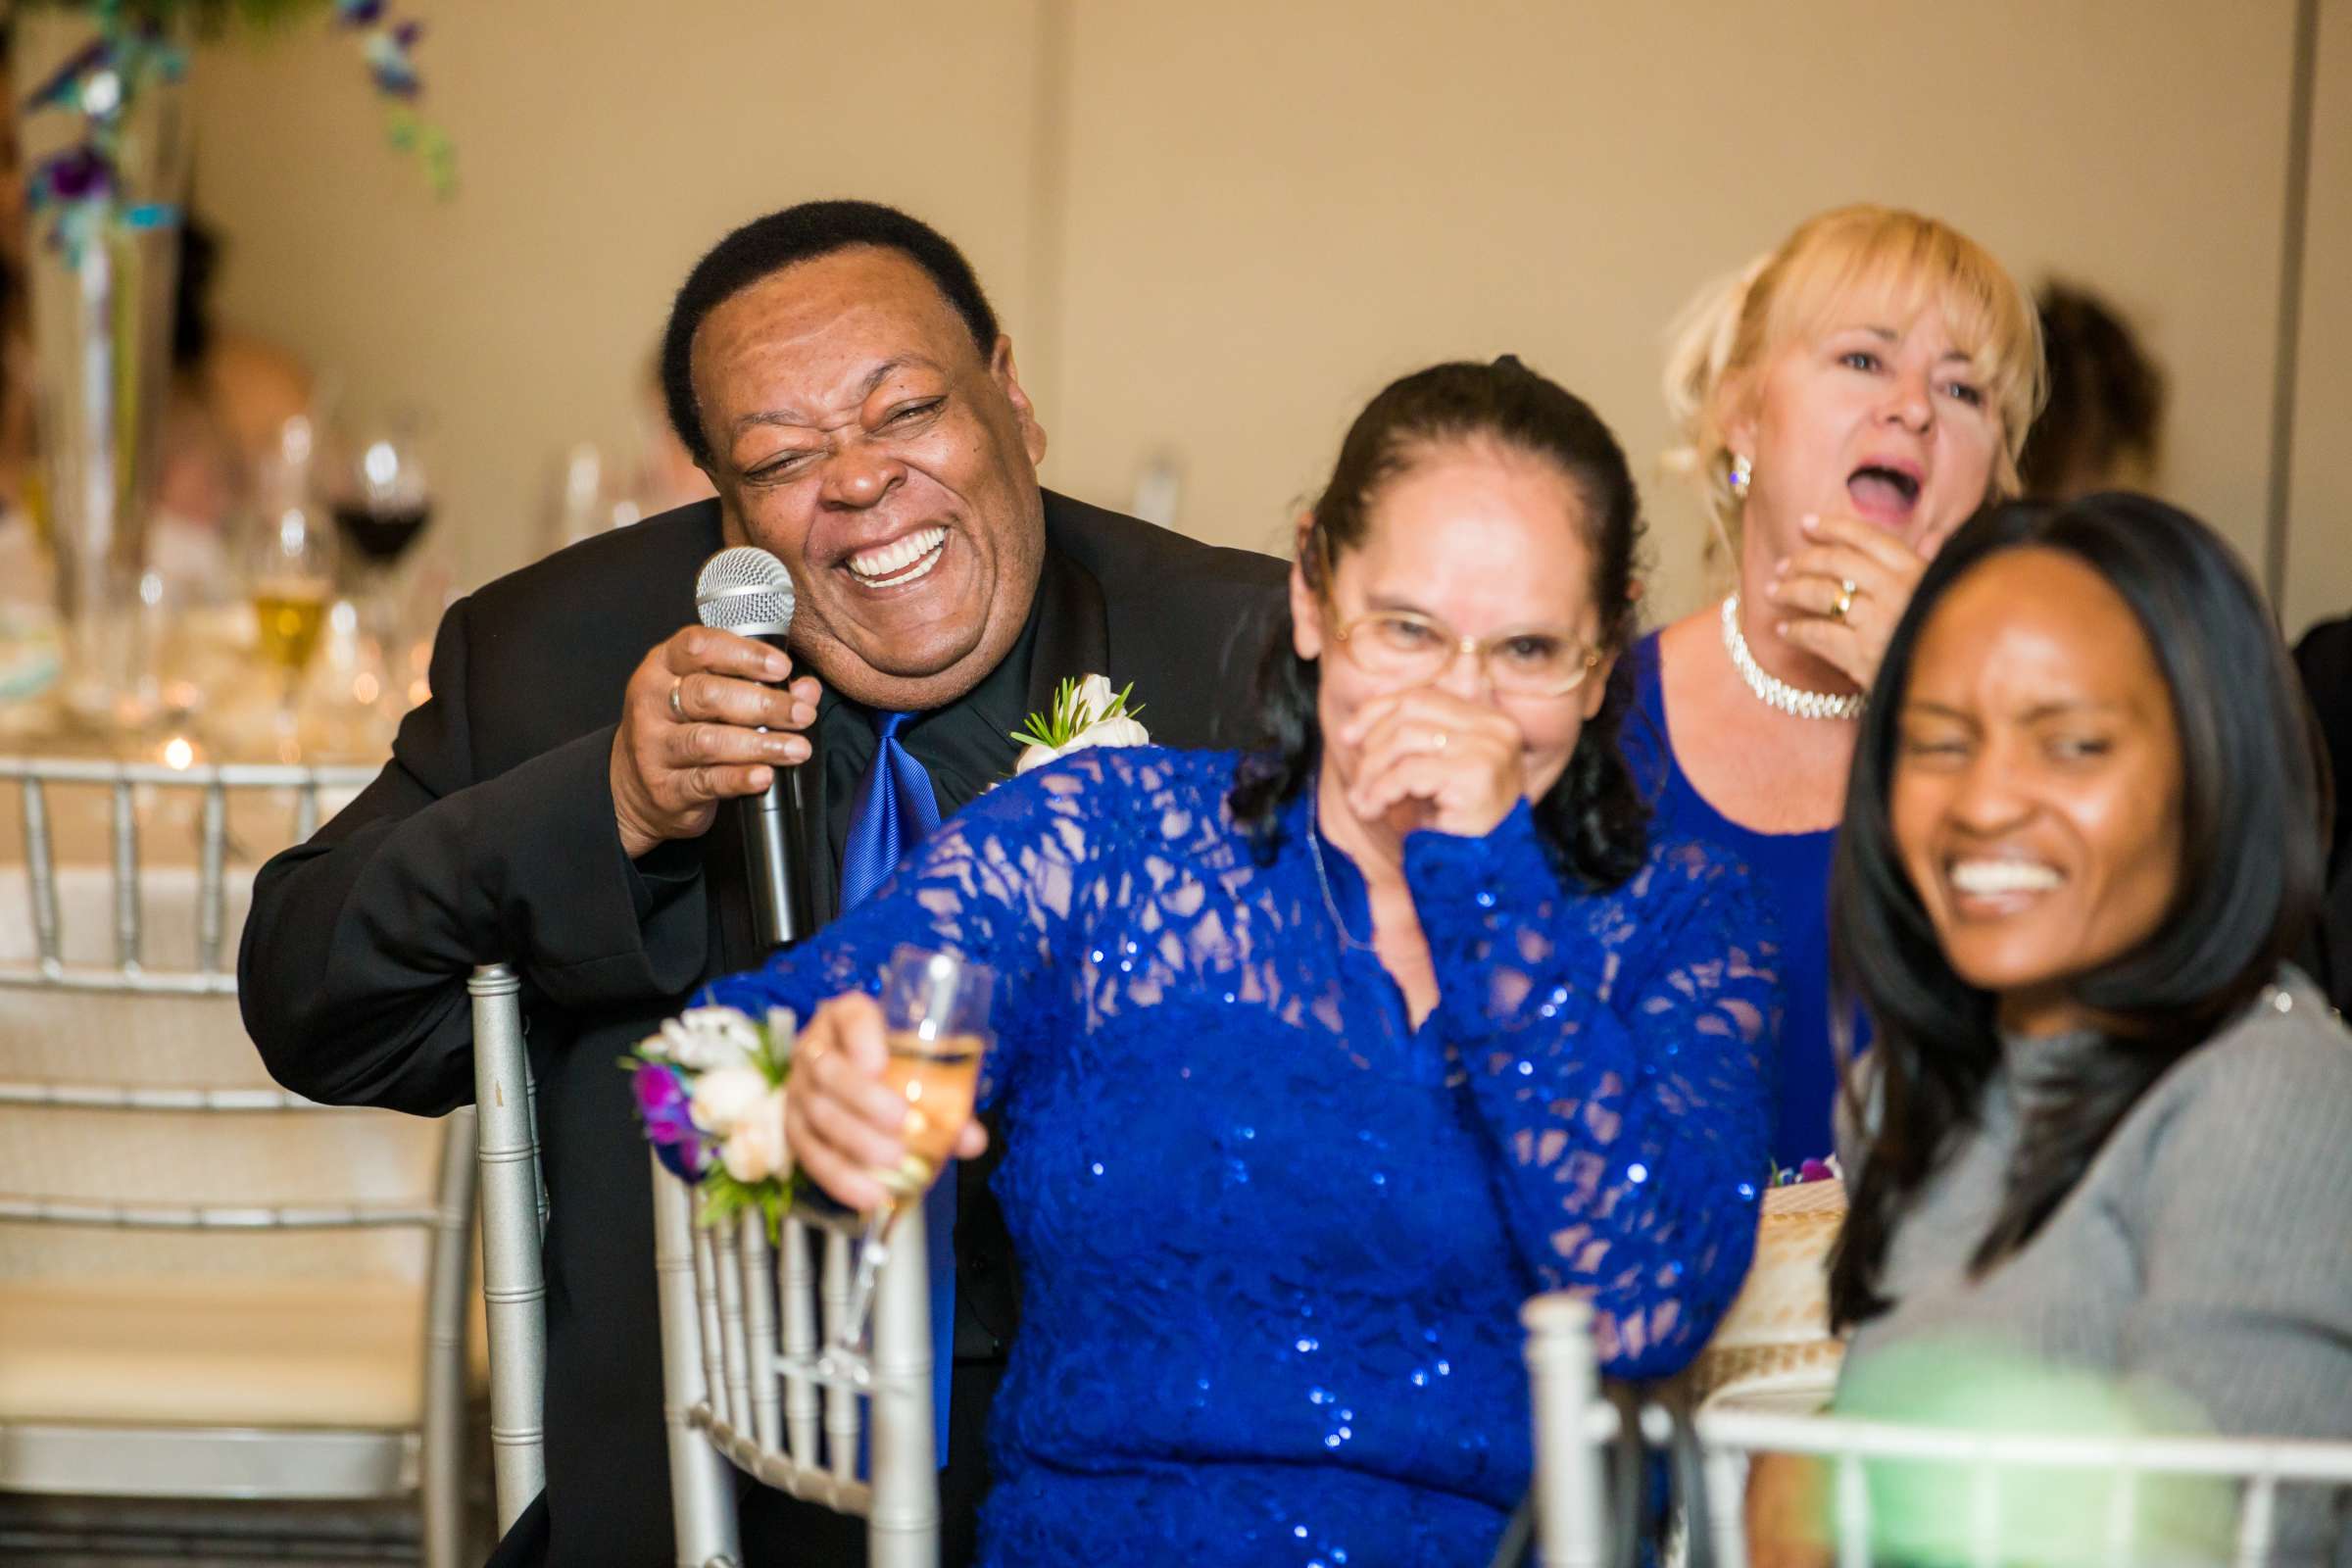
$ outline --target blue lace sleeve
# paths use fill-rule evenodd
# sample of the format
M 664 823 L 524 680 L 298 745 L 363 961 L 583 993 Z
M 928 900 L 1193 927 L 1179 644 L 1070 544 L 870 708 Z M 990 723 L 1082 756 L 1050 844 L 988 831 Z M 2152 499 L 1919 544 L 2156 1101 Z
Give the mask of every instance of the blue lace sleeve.
M 989 1100 L 1015 1073 L 1021 1043 L 1048 1037 L 1054 991 L 1045 978 L 1056 960 L 1057 942 L 1085 898 L 1081 878 L 1102 844 L 1090 824 L 1103 794 L 1117 791 L 1098 761 L 1075 759 L 999 786 L 945 822 L 870 899 L 839 917 L 809 942 L 771 958 L 762 968 L 716 980 L 698 999 L 761 1016 L 768 1007 L 789 1007 L 804 1021 L 825 999 L 853 990 L 878 992 L 883 965 L 902 943 L 950 953 L 987 965 L 997 973 L 990 1019 L 995 1038 L 983 1073 L 983 1100 Z
M 1570 896 L 1552 873 L 1525 804 L 1483 840 L 1420 832 L 1406 842 L 1405 867 L 1440 985 L 1439 1023 L 1498 1148 L 1498 1189 L 1522 1254 L 1544 1287 L 1580 1290 L 1593 1301 L 1602 1365 L 1612 1375 L 1647 1379 L 1677 1372 L 1698 1351 L 1737 1293 L 1751 1256 L 1769 1156 L 1770 1060 L 1781 1003 L 1770 918 L 1738 866 L 1709 862 L 1693 845 L 1660 847 L 1630 882 L 1611 895 Z

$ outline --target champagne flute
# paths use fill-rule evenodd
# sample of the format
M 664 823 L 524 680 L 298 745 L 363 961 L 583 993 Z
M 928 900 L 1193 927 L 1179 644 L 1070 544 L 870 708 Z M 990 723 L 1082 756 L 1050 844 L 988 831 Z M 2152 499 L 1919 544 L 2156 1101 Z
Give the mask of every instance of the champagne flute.
M 287 504 L 268 512 L 258 520 L 245 557 L 245 576 L 259 630 L 259 648 L 265 662 L 278 673 L 279 687 L 275 725 L 278 756 L 289 763 L 300 760 L 298 702 L 302 677 L 318 644 L 335 584 L 335 543 L 315 511 L 300 504 Z
M 890 1227 L 900 1212 L 922 1201 L 974 1112 L 981 1061 L 992 1039 L 987 1024 L 994 975 L 987 967 L 944 954 L 902 944 L 885 966 L 881 996 L 888 1053 L 881 1080 L 907 1103 L 901 1134 L 906 1152 L 896 1167 L 872 1172 L 890 1196 L 866 1220 L 850 1304 L 823 1358 L 835 1366 L 861 1367 L 877 1277 L 888 1256 Z

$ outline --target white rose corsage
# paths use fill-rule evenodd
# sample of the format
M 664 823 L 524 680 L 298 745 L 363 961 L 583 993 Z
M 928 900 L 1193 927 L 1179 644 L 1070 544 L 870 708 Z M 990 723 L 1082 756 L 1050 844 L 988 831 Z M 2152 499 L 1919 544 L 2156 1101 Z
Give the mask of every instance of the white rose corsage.
M 1010 736 L 1024 748 L 1014 763 L 1016 776 L 1052 760 L 1093 747 L 1127 747 L 1151 744 L 1150 732 L 1136 718 L 1142 708 L 1128 709 L 1133 684 L 1114 692 L 1106 676 L 1097 673 L 1078 679 L 1064 679 L 1057 688 L 1051 713 L 1029 715 L 1025 729 Z

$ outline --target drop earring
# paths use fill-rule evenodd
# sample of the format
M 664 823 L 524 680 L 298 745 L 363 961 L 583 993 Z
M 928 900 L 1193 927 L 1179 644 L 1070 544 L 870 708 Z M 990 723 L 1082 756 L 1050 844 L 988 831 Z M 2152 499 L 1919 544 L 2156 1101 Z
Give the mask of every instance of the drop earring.
M 1727 475 L 1727 486 L 1736 500 L 1744 500 L 1749 489 L 1752 473 L 1752 466 L 1746 455 L 1735 454 L 1732 459 Z

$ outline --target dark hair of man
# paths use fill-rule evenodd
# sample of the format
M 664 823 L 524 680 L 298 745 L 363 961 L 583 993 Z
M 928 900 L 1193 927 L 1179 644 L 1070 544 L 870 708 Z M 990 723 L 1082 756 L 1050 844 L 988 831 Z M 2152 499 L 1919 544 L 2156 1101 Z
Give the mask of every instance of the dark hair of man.
M 1301 567 L 1311 588 L 1326 593 L 1325 566 L 1364 544 L 1377 493 L 1437 448 L 1481 438 L 1550 463 L 1569 478 L 1584 500 L 1585 543 L 1593 561 L 1592 601 L 1599 609 L 1602 652 L 1622 651 L 1633 629 L 1632 580 L 1642 528 L 1638 492 L 1623 452 L 1603 421 L 1576 396 L 1507 355 L 1490 365 L 1444 363 L 1396 381 L 1375 397 L 1351 425 L 1301 542 Z M 1536 822 L 1560 874 L 1595 889 L 1616 887 L 1637 871 L 1644 858 L 1646 811 L 1618 749 L 1617 733 L 1634 692 L 1627 662 L 1618 660 L 1598 713 L 1585 725 L 1561 778 L 1535 806 Z M 1269 858 L 1279 841 L 1278 808 L 1312 780 L 1321 744 L 1317 720 L 1318 665 L 1295 653 L 1289 614 L 1276 625 L 1259 672 L 1261 746 L 1242 759 L 1229 802 L 1235 819 L 1255 838 L 1260 858 Z
M 1868 1010 L 1876 1083 L 1866 1104 L 1849 1075 L 1849 1114 L 1870 1133 L 1831 1269 L 1831 1317 L 1841 1330 L 1887 1307 L 1876 1287 L 1897 1220 L 1977 1120 L 1982 1097 L 2002 1056 L 1993 994 L 1971 987 L 1953 971 L 1904 865 L 1889 823 L 1889 795 L 1901 710 L 1921 631 L 1956 583 L 1992 557 L 2028 547 L 2061 552 L 2092 569 L 2125 601 L 2149 643 L 2169 692 L 2182 760 L 2179 886 L 2155 932 L 2132 950 L 2073 981 L 2072 997 L 2100 1020 L 2100 1045 L 2025 1122 L 1999 1209 L 1975 1247 L 1970 1268 L 1979 1275 L 2032 1240 L 2135 1102 L 2169 1069 L 2257 997 L 2303 939 L 2321 899 L 2329 786 L 2311 718 L 2268 611 L 2229 545 L 2191 515 L 2147 497 L 2108 492 L 2066 505 L 2014 504 L 1979 516 L 1952 536 L 1927 570 L 1887 647 L 1858 741 L 1833 870 L 1831 950 L 1838 1017 Z
M 697 464 L 709 468 L 712 459 L 693 390 L 691 355 L 694 335 L 710 312 L 744 289 L 788 267 L 863 245 L 898 251 L 923 270 L 966 325 L 984 362 L 993 353 L 1000 331 L 997 318 L 969 263 L 952 242 L 925 223 L 896 209 L 865 201 L 828 200 L 804 203 L 752 220 L 727 235 L 698 262 L 678 290 L 664 329 L 661 352 L 661 377 L 668 417 L 678 437 Z
M 2128 326 L 2096 294 L 2062 283 L 2047 283 L 2036 298 L 2048 376 L 2048 398 L 2030 430 L 2020 461 L 2022 491 L 2028 497 L 2051 497 L 2077 476 L 2110 474 L 2123 460 L 2133 459 L 2153 466 L 2160 452 L 2166 379 Z

